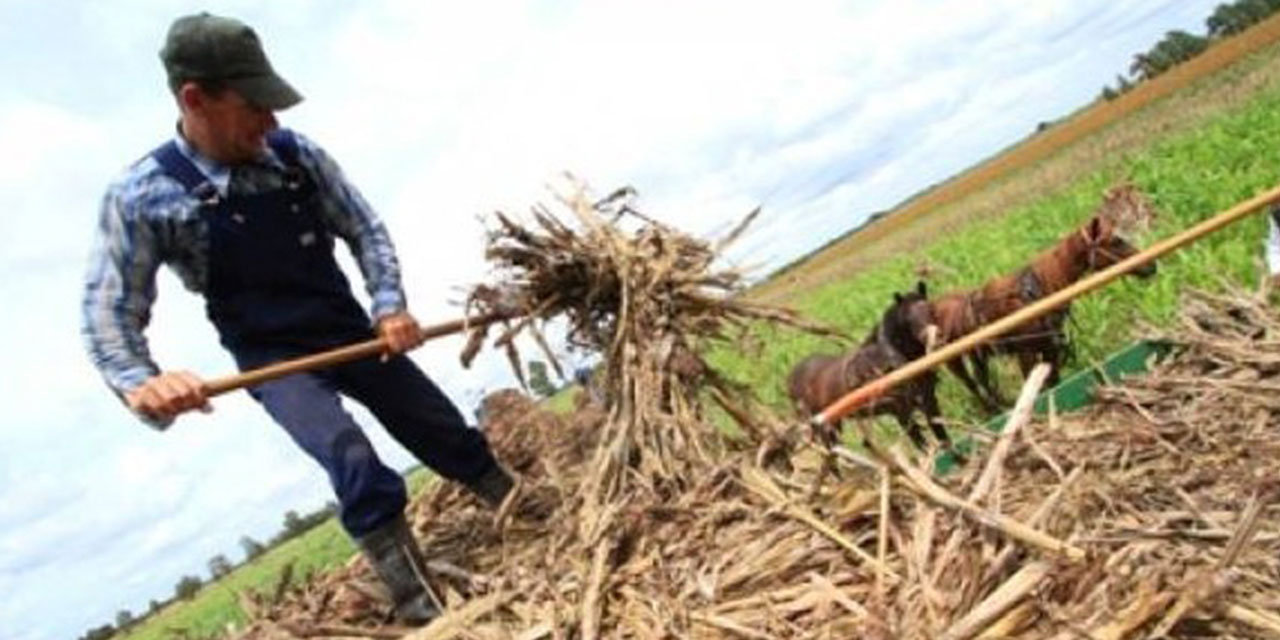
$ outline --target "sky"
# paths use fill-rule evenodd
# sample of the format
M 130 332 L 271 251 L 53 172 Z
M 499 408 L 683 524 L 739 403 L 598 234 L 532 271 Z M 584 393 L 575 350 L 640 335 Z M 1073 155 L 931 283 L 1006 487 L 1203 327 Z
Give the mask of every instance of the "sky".
M 181 575 L 208 576 L 207 560 L 219 553 L 239 562 L 242 534 L 264 541 L 280 529 L 285 510 L 312 511 L 332 498 L 324 475 L 244 393 L 218 398 L 213 414 L 184 417 L 165 433 L 149 430 L 124 410 L 89 363 L 80 339 L 78 302 L 99 201 L 109 180 L 172 134 L 176 113 L 156 55 L 171 19 L 200 9 L 237 17 L 256 27 L 277 70 L 307 97 L 279 119 L 326 147 L 385 220 L 399 250 L 412 311 L 425 323 L 453 319 L 464 289 L 484 279 L 483 218 L 495 210 L 520 214 L 549 197 L 547 185 L 569 170 L 602 194 L 627 184 L 638 190 L 641 211 L 699 235 L 722 233 L 756 205 L 764 214 L 726 259 L 760 277 L 909 196 L 965 168 L 1092 100 L 1130 61 L 1172 28 L 1200 33 L 1216 1 L 1023 0 L 730 2 L 464 2 L 289 0 L 197 3 L 155 0 L 0 2 L 0 281 L 0 349 L 5 364 L 0 429 L 0 639 L 64 639 L 170 596 Z M 203 315 L 202 303 L 165 271 L 148 336 L 160 366 L 216 377 L 234 372 Z M 487 391 L 515 384 L 501 356 L 489 353 L 467 372 L 457 364 L 457 338 L 426 345 L 412 356 L 467 411 Z M 356 408 L 384 459 L 401 469 L 414 461 Z

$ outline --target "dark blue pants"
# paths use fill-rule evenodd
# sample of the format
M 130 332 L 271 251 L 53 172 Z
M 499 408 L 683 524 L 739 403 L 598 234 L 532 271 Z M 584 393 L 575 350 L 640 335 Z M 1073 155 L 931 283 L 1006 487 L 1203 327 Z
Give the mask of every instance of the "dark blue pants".
M 361 538 L 403 512 L 407 499 L 403 477 L 380 461 L 366 436 L 340 403 L 339 393 L 362 403 L 388 430 L 391 435 L 420 461 L 446 478 L 469 484 L 497 464 L 481 431 L 469 428 L 455 406 L 408 357 L 397 356 L 384 363 L 376 357 L 316 372 L 292 375 L 256 386 L 249 391 L 300 446 L 326 470 L 339 502 L 341 523 L 350 535 Z

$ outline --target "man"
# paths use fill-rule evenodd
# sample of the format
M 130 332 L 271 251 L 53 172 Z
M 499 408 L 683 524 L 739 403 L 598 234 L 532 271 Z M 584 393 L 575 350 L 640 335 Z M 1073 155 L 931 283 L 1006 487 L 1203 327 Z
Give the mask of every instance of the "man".
M 233 19 L 199 13 L 173 22 L 160 55 L 181 115 L 175 137 L 130 167 L 105 195 L 83 301 L 83 331 L 92 360 L 131 411 L 161 430 L 187 410 L 210 410 L 202 381 L 189 371 L 161 371 L 151 359 L 143 333 L 155 295 L 155 274 L 161 263 L 171 266 L 187 288 L 205 296 L 207 315 L 242 370 L 381 335 L 389 346 L 385 357 L 282 378 L 250 389 L 251 395 L 328 474 L 340 504 L 340 519 L 386 584 L 401 622 L 422 624 L 440 613 L 423 582 L 425 564 L 403 516 L 407 495 L 402 477 L 379 461 L 368 439 L 340 405 L 339 393 L 364 404 L 401 444 L 439 474 L 464 484 L 491 506 L 498 506 L 511 491 L 512 479 L 497 463 L 481 432 L 468 428 L 458 410 L 403 353 L 420 343 L 419 326 L 407 309 L 396 256 L 384 226 L 326 153 L 304 136 L 278 128 L 274 113 L 300 102 L 301 96 L 273 70 L 253 29 Z M 370 317 L 356 301 L 333 256 L 335 236 L 347 242 L 359 265 L 373 303 Z

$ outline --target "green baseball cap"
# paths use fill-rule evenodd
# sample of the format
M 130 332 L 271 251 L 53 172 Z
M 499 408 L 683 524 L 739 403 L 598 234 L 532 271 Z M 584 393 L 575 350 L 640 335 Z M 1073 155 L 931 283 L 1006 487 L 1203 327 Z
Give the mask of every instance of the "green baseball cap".
M 168 75 L 170 87 L 175 90 L 187 81 L 214 81 L 232 88 L 253 105 L 275 111 L 285 109 L 301 102 L 302 96 L 275 72 L 268 60 L 257 35 L 249 26 L 237 20 L 203 13 L 179 17 L 170 27 L 160 57 Z

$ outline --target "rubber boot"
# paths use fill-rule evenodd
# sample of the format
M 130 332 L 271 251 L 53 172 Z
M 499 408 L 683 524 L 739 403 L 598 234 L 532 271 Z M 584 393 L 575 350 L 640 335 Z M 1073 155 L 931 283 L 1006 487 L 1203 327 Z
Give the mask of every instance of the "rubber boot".
M 468 488 L 491 508 L 498 509 L 514 487 L 514 482 L 511 476 L 499 465 L 496 464 L 472 483 L 468 484 Z
M 404 517 L 398 515 L 393 521 L 356 540 L 359 547 L 385 585 L 393 603 L 395 617 L 398 622 L 413 625 L 424 625 L 441 614 L 425 585 L 426 563 Z

